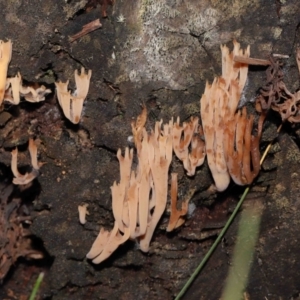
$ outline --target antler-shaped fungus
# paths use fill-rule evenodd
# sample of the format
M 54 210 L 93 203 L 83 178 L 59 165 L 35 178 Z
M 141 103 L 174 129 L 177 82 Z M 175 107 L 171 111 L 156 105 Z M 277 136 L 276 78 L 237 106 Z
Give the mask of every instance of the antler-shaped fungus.
M 1 39 L 0 42 L 0 105 L 2 105 L 4 97 L 6 86 L 6 78 L 7 74 L 8 66 L 10 62 L 12 54 L 12 43 L 10 40 L 6 42 L 3 42 Z
M 224 191 L 230 183 L 230 177 L 224 152 L 224 146 L 225 136 L 224 131 L 226 126 L 233 125 L 229 120 L 232 120 L 236 112 L 244 85 L 246 81 L 248 69 L 248 65 L 234 61 L 234 55 L 247 58 L 251 55 L 249 46 L 244 52 L 240 47 L 240 44 L 234 41 L 234 47 L 232 52 L 225 46 L 221 46 L 222 56 L 222 77 L 216 78 L 210 86 L 207 82 L 204 93 L 200 101 L 201 107 L 201 116 L 205 140 L 208 163 L 218 191 Z
M 111 188 L 112 196 L 112 204 L 113 214 L 119 229 L 124 232 L 123 209 L 127 194 L 129 186 L 130 180 L 131 168 L 133 156 L 133 149 L 130 150 L 126 147 L 124 157 L 122 156 L 120 148 L 117 153 L 117 157 L 119 161 L 120 169 L 120 181 L 118 185 L 115 181 Z
M 6 85 L 4 97 L 4 101 L 6 101 L 14 105 L 18 105 L 20 102 L 20 96 L 24 97 L 26 101 L 31 102 L 37 102 L 44 101 L 47 94 L 51 93 L 51 90 L 46 88 L 44 85 L 38 86 L 36 89 L 31 86 L 23 86 L 22 83 L 22 77 L 19 71 L 15 77 L 7 78 L 6 83 Z
M 118 247 L 120 245 L 124 243 L 129 237 L 129 228 L 125 228 L 124 234 L 122 235 L 119 230 L 118 226 L 119 225 L 115 222 L 114 226 L 111 232 L 105 230 L 102 227 L 98 235 L 91 248 L 91 249 L 86 256 L 87 258 L 92 259 L 93 263 L 98 264 L 109 257 Z
M 120 166 L 120 181 L 117 185 L 116 181 L 111 188 L 112 194 L 112 204 L 115 223 L 113 231 L 109 233 L 102 228 L 87 257 L 94 258 L 93 263 L 99 263 L 108 257 L 108 253 L 112 253 L 118 246 L 129 238 L 134 239 L 138 238 L 140 242 L 140 247 L 142 251 L 149 252 L 149 245 L 155 229 L 165 209 L 167 203 L 168 183 L 168 174 L 169 168 L 172 158 L 172 123 L 166 124 L 161 129 L 161 122 L 156 122 L 155 129 L 149 136 L 144 128 L 141 139 L 138 154 L 138 166 L 136 171 L 131 171 L 133 155 L 133 150 L 126 149 L 123 157 L 119 149 L 117 155 Z
M 257 136 L 252 136 L 251 134 L 253 126 L 254 116 L 252 115 L 248 118 L 246 107 L 244 107 L 242 111 L 237 112 L 235 116 L 227 123 L 225 131 L 225 140 L 224 145 L 225 155 L 229 173 L 236 184 L 241 185 L 250 184 L 257 175 L 260 169 L 260 162 L 259 143 L 262 125 L 259 129 L 260 131 Z M 260 122 L 264 121 L 261 118 Z
M 140 239 L 140 247 L 143 252 L 149 252 L 149 245 L 155 229 L 165 209 L 167 201 L 168 185 L 168 173 L 170 164 L 172 160 L 172 135 L 171 128 L 170 124 L 164 124 L 162 131 L 161 128 L 161 122 L 156 122 L 154 131 L 149 137 L 149 141 L 148 145 L 149 149 L 149 163 L 153 181 L 152 196 L 155 202 L 154 210 L 150 218 L 146 232 Z
M 11 153 L 12 157 L 11 162 L 11 169 L 15 178 L 13 179 L 13 183 L 17 185 L 24 185 L 29 183 L 35 179 L 39 174 L 39 169 L 42 164 L 38 162 L 37 157 L 37 147 L 33 139 L 29 139 L 29 146 L 28 148 L 30 153 L 32 170 L 28 173 L 27 171 L 23 176 L 18 170 L 17 165 L 17 160 L 18 150 L 16 147 Z
M 170 213 L 170 217 L 168 225 L 166 231 L 169 232 L 182 225 L 185 221 L 183 217 L 187 214 L 188 210 L 188 206 L 190 198 L 187 198 L 184 202 L 183 200 L 181 208 L 179 211 L 177 208 L 177 200 L 178 190 L 177 173 L 171 173 L 171 205 L 170 209 L 171 209 Z
M 64 83 L 60 81 L 55 83 L 56 87 L 58 101 L 62 109 L 64 114 L 72 123 L 77 124 L 79 123 L 83 107 L 83 103 L 88 94 L 90 79 L 93 72 L 89 69 L 87 75 L 83 67 L 81 70 L 81 75 L 76 69 L 74 73 L 76 89 L 72 95 L 68 89 L 68 85 L 69 81 Z
M 212 85 L 206 84 L 205 91 L 200 101 L 201 103 L 201 115 L 205 140 L 206 149 L 208 164 L 215 182 L 216 187 L 218 191 L 222 191 L 226 189 L 230 181 L 230 177 L 228 172 L 224 154 L 224 149 L 223 145 L 224 137 L 224 125 L 225 105 L 224 98 L 228 99 L 227 95 L 224 92 L 219 86 L 220 79 L 215 79 Z
M 11 103 L 11 104 L 18 105 L 20 102 L 20 87 L 22 84 L 22 78 L 20 73 L 18 72 L 16 76 L 11 78 L 7 78 L 6 83 L 6 85 L 4 97 L 4 101 L 7 101 Z
M 194 175 L 196 167 L 202 164 L 204 159 L 206 150 L 209 166 L 216 184 L 217 190 L 222 191 L 226 189 L 230 181 L 230 175 L 237 184 L 249 184 L 258 173 L 259 169 L 259 141 L 265 114 L 261 115 L 258 124 L 258 132 L 257 136 L 252 136 L 253 116 L 247 117 L 246 108 L 236 113 L 243 88 L 247 77 L 248 65 L 234 60 L 235 55 L 241 61 L 250 57 L 249 46 L 246 51 L 240 50 L 240 44 L 234 41 L 234 48 L 231 54 L 226 46 L 222 46 L 222 77 L 216 78 L 211 85 L 207 83 L 201 101 L 201 114 L 205 144 L 201 139 L 202 129 L 198 123 L 198 118 L 192 118 L 181 126 L 179 118 L 174 124 L 172 119 L 168 124 L 162 125 L 162 121 L 156 122 L 154 131 L 148 134 L 144 127 L 147 117 L 146 107 L 136 121 L 131 124 L 138 156 L 138 165 L 136 171 L 131 171 L 133 156 L 133 150 L 126 149 L 123 157 L 119 149 L 117 155 L 120 166 L 120 183 L 115 182 L 111 188 L 112 194 L 112 204 L 115 221 L 114 227 L 111 234 L 102 228 L 87 257 L 92 258 L 94 263 L 99 263 L 108 257 L 118 246 L 129 238 L 134 239 L 138 238 L 141 251 L 149 252 L 149 245 L 155 229 L 166 207 L 168 191 L 168 175 L 173 149 L 177 157 L 182 161 L 188 175 Z M 170 221 L 166 231 L 173 230 L 184 223 L 183 216 L 187 213 L 189 198 L 183 202 L 181 209 L 177 210 L 177 174 L 171 173 L 171 210 Z M 65 85 L 57 82 L 57 88 L 62 90 L 59 97 L 69 93 Z
M 184 122 L 182 126 L 180 126 L 180 121 L 179 116 L 176 121 L 172 126 L 173 149 L 178 159 L 182 161 L 188 176 L 193 176 L 195 173 L 196 167 L 200 166 L 203 164 L 205 157 L 205 143 L 201 139 L 199 135 L 202 131 L 201 126 L 197 123 L 199 123 L 199 118 L 195 117 L 195 118 L 192 117 L 189 122 Z M 189 147 L 192 148 L 189 154 Z

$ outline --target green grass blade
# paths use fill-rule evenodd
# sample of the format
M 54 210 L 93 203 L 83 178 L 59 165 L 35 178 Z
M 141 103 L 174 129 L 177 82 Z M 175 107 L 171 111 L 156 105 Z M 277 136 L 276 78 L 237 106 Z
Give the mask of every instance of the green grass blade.
M 210 249 L 200 263 L 189 279 L 185 284 L 179 293 L 176 297 L 175 300 L 179 300 L 183 296 L 190 286 L 194 280 L 198 275 L 201 271 L 212 254 L 216 248 L 218 244 L 224 236 L 239 210 L 245 198 L 249 191 L 250 187 L 248 186 L 245 190 L 238 203 L 235 209 L 222 230 L 213 244 Z M 260 162 L 261 166 L 263 162 L 271 147 L 273 143 L 272 141 L 265 150 L 261 158 Z M 277 133 L 279 133 L 281 129 L 283 124 L 282 124 L 277 128 Z
M 194 280 L 200 272 L 212 254 L 216 248 L 221 239 L 223 238 L 226 232 L 234 219 L 242 204 L 249 190 L 249 187 L 247 187 L 244 192 L 239 201 L 235 209 L 228 220 L 226 224 L 209 250 L 204 257 L 201 262 L 191 276 L 182 289 L 176 297 L 175 300 L 179 300 L 183 296 Z
M 30 296 L 29 299 L 30 300 L 35 300 L 36 295 L 39 289 L 40 285 L 41 284 L 43 280 L 44 274 L 45 273 L 41 272 L 38 277 L 36 281 Z
M 253 202 L 242 211 L 237 235 L 237 240 L 234 248 L 232 262 L 226 281 L 225 287 L 223 291 L 222 300 L 230 300 L 243 299 L 243 295 L 248 283 L 248 279 L 252 264 L 255 247 L 258 238 L 261 218 L 264 206 L 261 202 L 253 200 Z

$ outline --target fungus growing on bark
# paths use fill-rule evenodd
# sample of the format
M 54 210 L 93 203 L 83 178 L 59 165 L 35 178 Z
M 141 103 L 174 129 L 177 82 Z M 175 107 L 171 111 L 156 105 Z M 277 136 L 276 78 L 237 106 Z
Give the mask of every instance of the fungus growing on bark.
M 221 78 L 219 79 L 215 79 L 212 85 L 206 84 L 205 91 L 201 99 L 201 116 L 203 127 L 208 164 L 216 185 L 217 191 L 222 191 L 226 189 L 230 181 L 230 177 L 228 172 L 224 154 L 224 149 L 223 145 L 224 137 L 224 118 L 226 106 L 224 102 L 226 95 L 219 87 Z
M 58 101 L 62 109 L 64 114 L 72 123 L 77 124 L 79 123 L 83 107 L 83 103 L 88 93 L 91 76 L 92 72 L 90 69 L 86 75 L 84 68 L 81 69 L 81 75 L 76 69 L 74 73 L 76 89 L 72 95 L 68 89 L 68 85 L 69 81 L 64 83 L 60 81 L 55 83 Z
M 10 102 L 10 103 L 14 105 L 18 105 L 20 102 L 20 87 L 22 84 L 22 78 L 20 73 L 18 72 L 16 76 L 11 78 L 7 78 L 6 83 L 6 85 L 4 97 L 4 101 Z
M 182 202 L 182 205 L 180 210 L 177 209 L 177 200 L 178 190 L 177 173 L 172 173 L 171 176 L 171 198 L 170 217 L 168 225 L 166 231 L 169 232 L 181 226 L 185 221 L 184 217 L 187 213 L 188 209 L 188 205 L 190 198 L 189 198 Z
M 234 118 L 247 77 L 248 65 L 234 61 L 234 56 L 247 58 L 251 55 L 249 46 L 244 52 L 240 47 L 240 44 L 234 41 L 234 47 L 232 52 L 225 46 L 221 46 L 222 56 L 222 77 L 216 78 L 210 86 L 207 82 L 204 93 L 200 101 L 201 107 L 201 116 L 203 127 L 208 163 L 218 191 L 223 191 L 228 187 L 230 180 L 230 175 L 228 169 L 224 151 L 224 144 L 225 138 L 224 131 L 226 127 L 230 125 L 235 126 L 229 121 Z
M 149 146 L 149 137 L 144 127 L 143 130 L 143 134 L 142 139 L 138 153 L 138 158 L 139 162 L 138 169 L 137 180 L 139 184 L 138 195 L 138 225 L 139 223 L 138 234 L 142 237 L 146 232 L 150 215 L 150 212 L 153 208 L 155 204 L 155 194 L 153 188 L 154 187 L 153 180 L 153 176 L 150 169 L 150 155 L 153 155 Z
M 86 256 L 89 259 L 93 259 L 92 262 L 96 264 L 100 263 L 106 259 L 117 249 L 119 245 L 123 244 L 126 240 L 128 240 L 130 234 L 129 230 L 130 229 L 125 227 L 123 236 L 120 232 L 117 223 L 115 223 L 113 228 L 111 232 L 107 231 L 103 228 L 101 229 L 99 234 L 93 244 L 92 247 L 89 252 Z
M 168 173 L 170 164 L 172 160 L 172 128 L 169 124 L 165 124 L 161 130 L 161 122 L 156 122 L 154 132 L 150 135 L 148 145 L 149 151 L 148 157 L 153 183 L 152 194 L 153 200 L 155 204 L 153 213 L 149 217 L 148 225 L 145 234 L 140 237 L 140 249 L 144 252 L 148 252 L 151 239 L 155 229 L 166 207 L 167 202 L 168 184 Z
M 147 109 L 145 105 L 143 105 L 143 109 L 141 113 L 136 119 L 136 120 L 131 122 L 131 125 L 134 143 L 136 148 L 139 149 L 142 138 L 143 130 L 147 120 Z
M 161 128 L 161 122 L 155 123 L 155 130 L 148 135 L 144 127 L 140 142 L 140 146 L 138 152 L 138 165 L 135 171 L 131 171 L 133 155 L 133 150 L 126 149 L 123 157 L 119 149 L 117 155 L 120 166 L 120 183 L 115 182 L 111 188 L 112 194 L 112 207 L 115 220 L 114 230 L 110 234 L 102 228 L 87 257 L 93 259 L 96 255 L 100 255 L 92 261 L 95 263 L 99 263 L 108 257 L 108 253 L 113 251 L 122 243 L 129 239 L 138 239 L 140 245 L 140 249 L 145 252 L 149 252 L 149 245 L 155 229 L 166 207 L 168 190 L 168 174 L 169 168 L 172 158 L 172 123 L 166 124 Z
M 89 214 L 87 210 L 88 204 L 82 204 L 84 205 L 79 205 L 78 208 L 79 217 L 79 221 L 83 226 L 86 222 L 86 215 L 90 215 Z
M 16 76 L 11 78 L 6 78 L 8 66 L 10 62 L 12 53 L 12 45 L 11 41 L 6 42 L 0 41 L 0 105 L 5 101 L 17 106 L 20 102 L 20 96 L 24 97 L 26 101 L 33 102 L 39 102 L 45 100 L 45 96 L 51 92 L 51 90 L 46 88 L 44 85 L 39 86 L 36 88 L 22 85 L 22 78 L 20 73 L 18 72 Z
M 1 39 L 0 42 L 0 105 L 2 105 L 4 97 L 6 86 L 6 78 L 7 74 L 8 66 L 10 62 L 12 53 L 12 43 L 10 40 L 6 42 L 3 42 Z
M 39 86 L 35 88 L 31 86 L 23 86 L 22 83 L 22 77 L 20 73 L 18 72 L 16 76 L 11 78 L 7 78 L 6 83 L 6 88 L 4 96 L 4 101 L 6 101 L 14 105 L 18 105 L 20 102 L 20 96 L 25 98 L 26 101 L 31 102 L 37 102 L 44 101 L 47 94 L 51 93 L 51 90 L 46 88 L 44 85 Z
M 256 137 L 251 134 L 253 126 L 254 116 L 252 115 L 248 118 L 246 108 L 245 106 L 242 111 L 237 112 L 235 116 L 230 120 L 228 122 L 224 134 L 225 139 L 224 142 L 224 151 L 229 173 L 234 182 L 239 185 L 244 185 L 252 183 L 253 179 L 257 176 L 260 169 L 260 164 L 259 141 L 260 140 L 262 124 L 259 127 L 259 131 Z M 263 122 L 262 117 L 259 122 Z
M 37 147 L 33 139 L 29 139 L 29 147 L 28 147 L 31 159 L 31 164 L 32 168 L 31 172 L 27 172 L 23 175 L 18 171 L 17 164 L 18 149 L 16 147 L 11 153 L 12 157 L 11 162 L 11 169 L 14 176 L 13 183 L 17 185 L 25 185 L 31 182 L 39 175 L 39 171 L 40 167 L 42 164 L 38 162 L 37 157 Z
M 25 98 L 26 101 L 35 103 L 36 102 L 40 102 L 45 100 L 45 96 L 50 93 L 51 93 L 51 90 L 46 88 L 44 85 L 40 85 L 42 86 L 38 86 L 35 90 L 35 88 L 29 86 L 27 87 L 21 86 L 20 91 L 21 96 Z
M 119 161 L 120 169 L 120 181 L 118 185 L 115 181 L 111 188 L 112 196 L 112 205 L 113 213 L 115 220 L 118 225 L 119 230 L 124 231 L 123 213 L 124 207 L 124 203 L 127 197 L 126 193 L 128 189 L 130 180 L 131 168 L 133 156 L 133 149 L 130 150 L 126 148 L 124 157 L 122 156 L 120 148 L 117 153 L 117 157 Z
M 234 41 L 234 48 L 231 54 L 226 46 L 222 46 L 222 76 L 215 79 L 211 85 L 207 83 L 202 97 L 200 101 L 203 133 L 198 118 L 193 118 L 188 122 L 184 122 L 181 126 L 179 117 L 175 123 L 171 120 L 168 124 L 162 125 L 162 121 L 156 122 L 154 130 L 148 134 L 144 127 L 148 115 L 145 107 L 139 117 L 131 125 L 138 157 L 138 164 L 136 169 L 132 171 L 133 151 L 126 148 L 124 157 L 119 149 L 117 155 L 120 166 L 120 183 L 115 182 L 111 188 L 112 196 L 112 206 L 115 222 L 112 232 L 101 230 L 87 257 L 92 258 L 94 263 L 99 263 L 108 257 L 118 246 L 129 238 L 138 240 L 142 251 L 147 252 L 155 229 L 166 208 L 168 191 L 168 176 L 173 150 L 175 154 L 183 163 L 188 175 L 194 175 L 196 167 L 203 163 L 206 150 L 209 167 L 213 176 L 218 192 L 226 189 L 230 181 L 230 176 L 238 184 L 242 185 L 251 183 L 258 173 L 260 166 L 259 142 L 261 135 L 265 114 L 261 114 L 256 135 L 252 135 L 254 116 L 247 117 L 246 107 L 241 111 L 237 111 L 242 92 L 247 78 L 248 65 L 244 63 L 248 61 L 250 53 L 249 46 L 246 51 L 240 50 L 240 44 Z M 171 173 L 171 212 L 167 231 L 171 231 L 184 223 L 184 217 L 187 213 L 190 196 L 182 202 L 180 210 L 177 207 L 177 196 L 178 192 L 177 173 Z M 67 93 L 67 87 L 63 86 L 64 92 Z M 203 134 L 205 138 L 205 143 L 201 138 Z M 238 58 L 237 62 L 233 58 Z M 254 59 L 255 63 L 259 61 Z
M 203 164 L 205 157 L 205 143 L 201 139 L 199 135 L 202 133 L 202 129 L 199 124 L 199 120 L 197 117 L 193 119 L 193 116 L 189 122 L 184 122 L 182 126 L 180 126 L 180 121 L 179 116 L 176 121 L 172 126 L 173 145 L 173 149 L 178 159 L 182 161 L 188 176 L 193 176 L 195 173 L 196 167 L 200 166 Z M 191 150 L 189 154 L 189 146 Z

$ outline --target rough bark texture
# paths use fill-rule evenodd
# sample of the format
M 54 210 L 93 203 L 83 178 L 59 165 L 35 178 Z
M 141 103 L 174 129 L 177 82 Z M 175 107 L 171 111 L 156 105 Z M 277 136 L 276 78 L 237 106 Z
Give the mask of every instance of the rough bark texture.
M 118 148 L 124 149 L 131 131 L 130 121 L 140 113 L 142 102 L 147 105 L 149 126 L 162 117 L 166 121 L 179 115 L 183 121 L 194 115 L 199 115 L 199 102 L 206 81 L 221 73 L 220 43 L 230 43 L 234 37 L 244 46 L 251 44 L 251 57 L 266 58 L 273 52 L 290 56 L 285 64 L 286 82 L 292 92 L 298 87 L 298 72 L 294 56 L 296 47 L 300 44 L 299 29 L 300 6 L 297 0 L 286 1 L 242 0 L 219 1 L 215 0 L 136 0 L 116 1 L 115 5 L 107 9 L 108 19 L 101 18 L 101 28 L 70 44 L 69 37 L 80 31 L 84 25 L 100 17 L 100 6 L 88 11 L 84 9 L 89 1 L 42 1 L 0 0 L 0 39 L 10 38 L 13 42 L 13 55 L 8 76 L 14 76 L 19 69 L 26 81 L 43 83 L 53 89 L 56 80 L 73 79 L 73 71 L 83 66 L 93 72 L 88 98 L 85 103 L 81 124 L 77 126 L 71 124 L 63 116 L 54 95 L 39 104 L 23 103 L 17 107 L 7 107 L 0 115 L 0 161 L 8 167 L 10 160 L 9 150 L 16 146 L 24 149 L 30 135 L 36 136 L 39 141 L 40 160 L 46 163 L 38 180 L 40 188 L 36 190 L 32 210 L 49 212 L 38 214 L 30 230 L 42 240 L 47 251 L 54 260 L 45 277 L 39 298 L 64 299 L 172 299 L 198 264 L 226 219 L 233 203 L 232 196 L 238 195 L 242 189 L 233 186 L 226 192 L 217 196 L 208 190 L 212 180 L 206 164 L 198 169 L 194 178 L 186 177 L 179 162 L 172 162 L 172 170 L 179 173 L 179 188 L 182 199 L 192 189 L 197 189 L 191 201 L 196 207 L 185 226 L 173 234 L 165 234 L 166 224 L 164 217 L 155 233 L 149 254 L 142 254 L 132 241 L 120 247 L 105 263 L 95 267 L 84 258 L 101 226 L 111 228 L 113 223 L 110 190 L 113 181 L 119 180 L 116 152 Z M 296 299 L 300 292 L 299 213 L 300 204 L 299 177 L 300 154 L 299 149 L 299 132 L 286 126 L 268 157 L 247 201 L 260 201 L 265 207 L 249 285 L 247 289 L 251 299 Z M 230 260 L 236 232 L 235 223 L 226 235 L 226 240 L 213 256 L 185 299 L 219 299 Z M 264 68 L 251 68 L 243 101 L 253 100 L 265 77 Z M 276 117 L 264 125 L 263 144 L 271 140 L 276 134 Z M 11 280 L 22 280 L 22 271 L 17 267 L 0 292 L 0 298 L 8 298 Z M 84 202 L 89 204 L 87 222 L 84 226 L 79 224 L 77 206 Z M 15 296 L 28 295 L 36 275 L 32 274 L 25 284 L 14 290 Z

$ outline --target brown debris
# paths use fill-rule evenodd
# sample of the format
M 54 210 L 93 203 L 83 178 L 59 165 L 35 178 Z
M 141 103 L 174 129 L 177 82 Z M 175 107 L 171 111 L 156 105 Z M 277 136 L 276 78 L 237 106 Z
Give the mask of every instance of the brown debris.
M 241 56 L 237 55 L 233 57 L 233 59 L 236 63 L 237 62 L 250 65 L 256 65 L 267 66 L 271 65 L 271 64 L 270 60 L 261 59 L 246 57 Z
M 100 23 L 100 19 L 97 19 L 83 26 L 81 31 L 73 35 L 74 36 L 69 37 L 69 42 L 71 43 L 87 34 L 91 32 L 96 30 L 97 29 L 102 27 L 102 24 Z
M 300 48 L 297 48 L 296 53 L 296 60 L 299 73 L 300 75 Z
M 39 259 L 43 258 L 43 254 L 40 252 L 32 249 L 31 245 L 30 232 L 22 226 L 24 221 L 29 222 L 30 218 L 29 216 L 22 216 L 21 209 L 21 199 L 17 198 L 10 198 L 13 189 L 12 185 L 5 186 L 1 183 L 0 188 L 0 237 L 0 282 L 5 277 L 12 265 L 14 265 L 19 257 L 24 257 L 28 259 Z
M 280 101 L 287 99 L 285 92 L 286 87 L 283 81 L 283 72 L 281 68 L 281 64 L 279 60 L 277 60 L 270 56 L 271 65 L 267 68 L 266 73 L 267 77 L 265 85 L 260 89 L 260 94 L 256 100 L 256 109 L 260 112 L 264 111 L 267 112 L 271 107 L 271 105 L 275 105 L 280 103 Z
M 256 100 L 256 110 L 266 115 L 269 109 L 271 108 L 279 113 L 283 121 L 288 121 L 292 123 L 296 123 L 300 122 L 300 91 L 293 93 L 288 90 L 283 80 L 284 75 L 282 70 L 282 66 L 281 62 L 276 58 L 270 57 L 271 64 L 266 71 L 267 76 L 265 85 L 261 88 L 260 93 Z M 298 48 L 296 56 L 296 60 L 298 65 L 299 72 L 300 74 L 300 51 Z
M 101 14 L 103 18 L 107 17 L 107 8 L 109 4 L 110 6 L 114 5 L 115 0 L 101 0 L 99 1 L 101 5 Z
M 108 5 L 113 6 L 115 2 L 115 0 L 89 0 L 86 6 L 86 9 L 87 11 L 91 9 L 92 8 L 96 8 L 99 3 L 101 6 L 101 16 L 104 18 L 108 17 L 107 16 L 107 11 Z

